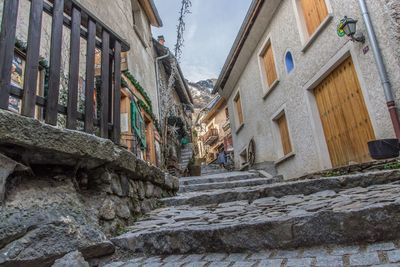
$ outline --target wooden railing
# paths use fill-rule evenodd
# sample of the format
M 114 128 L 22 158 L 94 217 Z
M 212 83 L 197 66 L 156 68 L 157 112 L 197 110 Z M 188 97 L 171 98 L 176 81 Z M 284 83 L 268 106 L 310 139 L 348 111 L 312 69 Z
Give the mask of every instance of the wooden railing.
M 30 117 L 34 116 L 36 105 L 44 109 L 46 124 L 56 125 L 58 114 L 66 115 L 66 128 L 76 130 L 78 121 L 84 122 L 84 131 L 88 133 L 94 133 L 94 126 L 98 126 L 100 136 L 104 138 L 111 138 L 115 143 L 120 143 L 120 107 L 121 53 L 130 49 L 129 45 L 108 27 L 82 6 L 75 0 L 4 0 L 4 5 L 0 36 L 0 109 L 8 109 L 10 95 L 22 100 L 21 107 L 21 114 Z M 13 61 L 19 1 L 31 1 L 23 88 L 19 88 L 11 84 L 11 69 Z M 52 16 L 50 52 L 50 60 L 47 98 L 36 95 L 36 91 L 39 63 L 39 56 L 42 25 L 42 17 L 44 12 Z M 67 106 L 63 106 L 58 103 L 60 90 L 60 84 L 63 31 L 64 26 L 70 29 L 69 67 L 68 88 L 68 97 Z M 77 111 L 78 95 L 80 45 L 81 38 L 87 40 L 86 53 L 86 74 L 84 114 Z M 95 119 L 94 95 L 95 81 L 95 56 L 96 48 L 101 50 L 101 78 L 99 119 Z

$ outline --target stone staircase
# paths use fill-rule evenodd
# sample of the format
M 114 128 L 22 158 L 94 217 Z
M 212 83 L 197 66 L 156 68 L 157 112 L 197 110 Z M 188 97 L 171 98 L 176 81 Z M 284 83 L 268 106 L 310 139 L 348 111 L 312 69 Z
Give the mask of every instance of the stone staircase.
M 341 245 L 360 243 L 372 243 L 400 238 L 400 171 L 391 170 L 334 177 L 293 181 L 283 181 L 278 177 L 262 177 L 259 172 L 237 172 L 217 174 L 199 177 L 181 178 L 181 192 L 175 197 L 164 199 L 165 207 L 151 212 L 148 216 L 127 229 L 126 233 L 112 239 L 113 243 L 134 253 L 143 253 L 147 255 L 162 255 L 183 254 L 255 252 L 267 249 L 283 250 L 316 246 Z

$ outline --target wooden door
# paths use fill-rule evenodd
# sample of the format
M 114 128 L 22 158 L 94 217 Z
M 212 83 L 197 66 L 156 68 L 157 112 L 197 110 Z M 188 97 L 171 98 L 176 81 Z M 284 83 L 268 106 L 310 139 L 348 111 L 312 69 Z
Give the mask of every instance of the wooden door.
M 328 147 L 331 160 L 334 167 L 346 165 L 353 162 L 361 163 L 371 160 L 368 150 L 367 142 L 375 138 L 374 133 L 356 73 L 351 57 L 346 60 L 329 75 L 314 91 L 326 140 Z

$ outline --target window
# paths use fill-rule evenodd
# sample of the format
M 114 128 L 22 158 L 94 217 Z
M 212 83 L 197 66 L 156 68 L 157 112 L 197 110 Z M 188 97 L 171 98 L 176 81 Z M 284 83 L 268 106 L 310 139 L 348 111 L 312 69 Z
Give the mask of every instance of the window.
M 225 109 L 225 114 L 227 119 L 229 119 L 229 111 L 227 106 Z
M 291 52 L 289 51 L 288 51 L 285 56 L 285 60 L 286 70 L 288 74 L 292 72 L 294 68 L 295 64 L 294 66 L 294 60 Z
M 281 116 L 276 119 L 276 122 L 278 126 L 282 144 L 283 151 L 284 157 L 292 152 L 292 147 L 290 139 L 288 125 L 287 126 L 287 121 L 285 113 L 284 112 Z
M 266 77 L 267 83 L 269 87 L 271 87 L 277 79 L 277 73 L 276 69 L 274 56 L 272 47 L 271 42 L 269 42 L 266 47 L 264 52 L 262 56 Z
M 240 99 L 240 94 L 238 93 L 235 98 L 234 101 L 235 108 L 237 117 L 238 127 L 239 128 L 243 125 L 244 121 L 242 109 L 241 98 Z
M 309 36 L 313 35 L 314 33 L 324 20 L 327 18 L 328 14 L 328 9 L 325 0 L 298 0 L 300 1 L 300 5 L 303 13 L 305 23 L 307 30 Z

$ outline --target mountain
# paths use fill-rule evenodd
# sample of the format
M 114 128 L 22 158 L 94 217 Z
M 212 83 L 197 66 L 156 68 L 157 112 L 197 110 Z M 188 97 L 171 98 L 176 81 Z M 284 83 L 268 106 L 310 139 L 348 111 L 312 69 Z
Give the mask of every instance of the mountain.
M 217 80 L 215 79 L 206 79 L 208 80 L 203 80 L 196 82 L 192 82 L 188 81 L 189 88 L 193 98 L 194 102 L 194 108 L 197 109 L 201 109 L 207 105 L 212 99 L 214 97 L 211 93 Z

